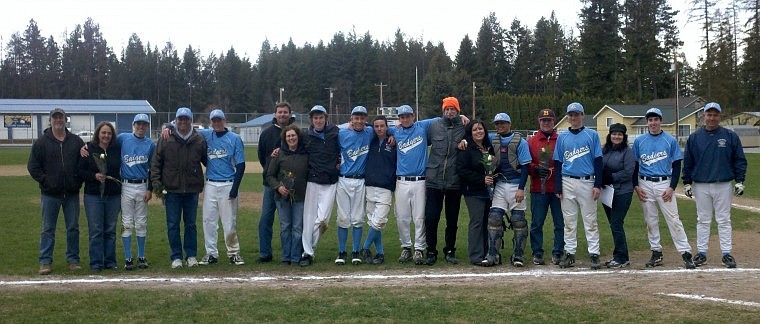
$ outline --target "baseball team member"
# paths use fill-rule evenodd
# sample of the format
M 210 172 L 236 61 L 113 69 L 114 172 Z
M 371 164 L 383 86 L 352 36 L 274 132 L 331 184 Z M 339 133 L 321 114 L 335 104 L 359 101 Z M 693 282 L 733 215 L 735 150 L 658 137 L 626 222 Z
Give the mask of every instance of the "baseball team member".
M 730 214 L 732 199 L 731 193 L 738 196 L 743 195 L 747 163 L 741 143 L 737 135 L 732 131 L 720 126 L 722 110 L 718 103 L 710 102 L 704 108 L 704 118 L 705 126 L 690 135 L 687 141 L 684 156 L 684 170 L 683 174 L 684 188 L 686 195 L 696 200 L 697 218 L 697 254 L 693 259 L 695 266 L 700 266 L 706 263 L 711 223 L 714 215 L 717 224 L 723 265 L 729 268 L 736 268 L 736 262 L 731 253 L 732 247 L 732 232 Z M 732 189 L 731 180 L 736 181 Z
M 137 238 L 137 267 L 143 269 L 148 267 L 148 263 L 145 257 L 145 247 L 147 231 L 148 202 L 152 197 L 152 185 L 149 180 L 149 173 L 151 158 L 156 145 L 147 135 L 151 119 L 145 114 L 138 114 L 133 118 L 133 133 L 122 133 L 117 136 L 117 141 L 121 147 L 121 163 L 120 172 L 122 180 L 121 203 L 122 229 L 122 239 L 125 255 L 125 270 L 135 269 L 131 251 L 132 234 L 133 228 Z
M 483 266 L 490 266 L 502 262 L 498 251 L 502 244 L 504 225 L 504 216 L 510 211 L 509 221 L 514 232 L 513 240 L 514 252 L 509 261 L 516 267 L 524 267 L 524 251 L 528 237 L 528 227 L 525 215 L 526 205 L 524 191 L 528 176 L 528 165 L 532 160 L 527 141 L 518 133 L 511 132 L 511 117 L 505 113 L 498 113 L 493 120 L 496 127 L 497 133 L 492 140 L 495 156 L 494 162 L 497 166 L 493 180 L 495 184 L 492 202 L 488 217 L 488 251 Z
M 591 261 L 591 269 L 601 269 L 599 258 L 600 248 L 597 221 L 597 201 L 601 192 L 603 159 L 600 140 L 597 131 L 584 127 L 583 122 L 585 115 L 583 106 L 575 101 L 567 106 L 567 115 L 570 126 L 568 130 L 559 134 L 553 157 L 556 172 L 555 185 L 555 193 L 561 200 L 565 228 L 564 236 L 566 256 L 560 263 L 560 268 L 566 268 L 574 265 L 577 245 L 577 234 L 578 212 L 579 207 L 583 222 Z
M 646 113 L 645 117 L 647 121 L 648 133 L 637 136 L 633 145 L 633 149 L 636 160 L 636 167 L 633 179 L 634 188 L 642 205 L 642 209 L 647 226 L 648 238 L 652 254 L 651 258 L 644 266 L 653 267 L 662 265 L 663 259 L 662 247 L 660 241 L 657 206 L 659 206 L 665 219 L 676 248 L 681 254 L 686 268 L 692 270 L 695 266 L 692 260 L 691 249 L 682 223 L 679 216 L 677 204 L 674 194 L 680 176 L 681 164 L 683 157 L 679 144 L 675 138 L 661 129 L 662 113 L 659 108 L 650 108 Z
M 388 127 L 386 116 L 377 116 L 373 121 L 373 126 L 376 137 L 371 141 L 367 158 L 366 169 L 373 171 L 365 173 L 366 199 L 366 210 L 369 227 L 368 234 L 360 253 L 366 264 L 382 264 L 384 260 L 384 252 L 382 240 L 382 231 L 387 223 L 392 201 L 392 196 L 396 183 L 396 163 L 397 155 L 395 145 L 391 145 L 387 135 Z M 375 244 L 376 254 L 373 259 L 370 252 L 371 245 Z
M 218 223 L 221 218 L 226 247 L 226 253 L 231 264 L 240 265 L 245 263 L 240 254 L 240 250 L 238 236 L 236 231 L 237 213 L 239 204 L 238 189 L 245 171 L 245 160 L 243 143 L 240 136 L 226 128 L 226 119 L 222 110 L 214 109 L 209 116 L 211 123 L 212 129 L 199 130 L 200 134 L 204 136 L 207 144 L 207 158 L 206 179 L 202 211 L 203 215 L 203 226 L 206 254 L 198 264 L 205 265 L 216 263 L 219 257 L 217 245 L 218 237 Z
M 322 105 L 316 105 L 310 110 L 309 114 L 311 125 L 304 139 L 306 150 L 309 156 L 308 162 L 309 166 L 308 179 L 304 204 L 303 227 L 302 241 L 304 250 L 300 265 L 309 266 L 313 262 L 314 250 L 321 236 L 326 230 L 333 207 L 339 174 L 339 166 L 340 148 L 338 140 L 339 127 L 327 123 L 327 111 Z

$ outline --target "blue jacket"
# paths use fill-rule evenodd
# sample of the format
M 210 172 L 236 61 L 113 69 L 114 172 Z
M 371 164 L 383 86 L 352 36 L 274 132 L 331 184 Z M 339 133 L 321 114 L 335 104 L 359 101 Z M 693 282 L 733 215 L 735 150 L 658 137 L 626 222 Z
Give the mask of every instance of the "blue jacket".
M 703 127 L 690 135 L 687 141 L 684 156 L 683 179 L 684 184 L 690 184 L 694 182 L 704 183 L 727 182 L 733 180 L 743 182 L 745 178 L 747 163 L 739 138 L 734 132 L 723 127 L 719 127 L 712 131 L 708 131 Z
M 320 138 L 314 131 L 311 125 L 304 139 L 306 150 L 308 154 L 309 173 L 308 174 L 308 182 L 313 182 L 319 184 L 333 184 L 338 182 L 339 172 L 337 168 L 339 162 L 340 150 L 338 139 L 339 130 L 337 126 L 329 124 L 324 127 L 324 139 Z

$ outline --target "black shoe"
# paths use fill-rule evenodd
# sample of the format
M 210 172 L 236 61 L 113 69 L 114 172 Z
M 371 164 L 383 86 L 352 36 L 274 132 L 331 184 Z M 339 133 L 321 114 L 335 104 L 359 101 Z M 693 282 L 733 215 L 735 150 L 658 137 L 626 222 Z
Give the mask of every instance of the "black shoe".
M 382 254 L 378 253 L 378 255 L 377 253 L 372 261 L 372 264 L 379 265 L 383 263 L 384 263 L 384 254 Z
M 281 262 L 280 260 L 280 265 L 291 265 L 291 262 L 286 260 L 282 260 Z
M 734 258 L 729 254 L 727 254 L 722 257 L 722 264 L 728 268 L 736 268 L 736 262 Z
M 532 261 L 534 265 L 545 265 L 545 261 L 542 254 L 537 254 L 533 256 L 533 260 Z
M 559 265 L 561 263 L 562 259 L 562 254 L 553 254 L 552 257 L 552 264 L 555 265 Z
M 590 255 L 591 263 L 591 269 L 593 270 L 597 270 L 601 268 L 601 266 L 599 256 L 598 254 L 592 254 Z
M 437 253 L 430 251 L 426 254 L 425 264 L 429 265 L 433 265 L 436 263 L 437 259 Z
M 134 263 L 132 258 L 130 258 L 125 260 L 125 270 L 130 271 L 134 269 L 135 267 Z
M 208 265 L 217 263 L 218 261 L 217 257 L 215 257 L 212 255 L 206 254 L 198 263 L 198 264 L 203 265 Z
M 447 263 L 454 264 L 458 264 L 459 262 L 460 261 L 456 258 L 454 253 L 452 252 L 445 254 L 445 260 Z
M 299 265 L 302 267 L 310 266 L 313 262 L 313 256 L 306 254 L 304 254 L 301 258 L 299 262 Z
M 371 255 L 371 251 L 368 249 L 361 249 L 359 252 L 361 257 L 364 261 L 364 263 L 368 264 L 372 264 L 373 262 L 372 256 Z
M 510 257 L 510 262 L 513 266 L 518 267 L 523 267 L 525 262 L 524 261 L 524 257 L 514 255 Z
M 661 251 L 654 251 L 653 249 L 651 259 L 645 264 L 645 267 L 650 268 L 657 266 L 661 266 L 663 263 L 663 259 L 662 257 L 663 255 Z
M 629 266 L 630 265 L 630 261 L 620 262 L 613 259 L 606 262 L 605 261 L 605 266 L 608 268 L 614 269 L 625 268 Z
M 575 258 L 574 254 L 567 253 L 564 259 L 559 263 L 560 268 L 566 268 L 573 267 L 575 262 Z
M 338 265 L 343 265 L 345 264 L 345 260 L 347 256 L 347 252 L 343 251 L 341 252 L 339 252 L 337 257 L 335 260 L 335 264 Z
M 410 248 L 403 248 L 400 254 L 399 260 L 398 258 L 399 263 L 405 263 L 409 261 L 413 260 L 413 256 L 412 252 Z
M 256 262 L 257 264 L 261 264 L 271 262 L 273 260 L 272 256 L 267 256 L 269 257 L 259 257 L 257 261 Z
M 358 265 L 362 263 L 362 259 L 360 253 L 357 251 L 352 251 L 352 259 L 351 261 L 353 265 Z
M 692 259 L 692 256 L 690 252 L 685 252 L 682 254 L 682 258 L 684 262 L 684 264 L 686 269 L 695 269 L 696 267 Z
M 413 260 L 416 266 L 417 265 L 421 265 L 425 264 L 425 259 L 422 250 L 415 250 L 414 253 Z
M 698 267 L 703 265 L 707 263 L 706 255 L 702 253 L 698 253 L 698 254 L 694 256 L 692 260 L 695 266 Z
M 481 263 L 482 266 L 487 267 L 493 266 L 499 264 L 501 264 L 501 254 L 498 254 L 494 255 L 486 255 L 486 257 Z

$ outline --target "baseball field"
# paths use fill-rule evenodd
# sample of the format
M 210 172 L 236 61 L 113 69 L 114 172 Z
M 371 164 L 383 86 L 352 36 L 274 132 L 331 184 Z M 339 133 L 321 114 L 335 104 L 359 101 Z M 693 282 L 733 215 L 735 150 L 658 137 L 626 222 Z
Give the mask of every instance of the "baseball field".
M 550 265 L 516 268 L 506 264 L 486 269 L 466 264 L 450 265 L 440 261 L 431 267 L 396 263 L 400 250 L 394 214 L 383 233 L 387 261 L 381 265 L 333 265 L 338 243 L 333 218 L 327 233 L 317 248 L 315 264 L 307 268 L 281 265 L 277 263 L 257 264 L 258 250 L 257 226 L 261 199 L 261 168 L 250 167 L 241 187 L 241 207 L 238 218 L 238 229 L 245 265 L 237 266 L 225 263 L 171 270 L 164 211 L 160 201 L 150 203 L 147 247 L 148 269 L 128 271 L 122 269 L 93 273 L 88 270 L 71 271 L 66 269 L 63 218 L 59 218 L 52 276 L 38 276 L 40 221 L 39 189 L 25 171 L 29 148 L 1 148 L 0 153 L 0 220 L 3 230 L 0 239 L 0 322 L 318 322 L 646 322 L 759 322 L 760 315 L 760 260 L 755 253 L 760 247 L 760 174 L 760 154 L 750 154 L 745 196 L 736 199 L 732 214 L 734 254 L 738 264 L 737 269 L 726 269 L 720 264 L 717 231 L 713 223 L 707 264 L 695 270 L 684 270 L 662 217 L 660 224 L 665 265 L 651 269 L 643 268 L 650 255 L 640 203 L 634 198 L 625 225 L 632 266 L 619 270 L 590 270 L 588 256 L 579 252 L 575 268 L 563 269 Z M 695 248 L 695 206 L 692 200 L 680 197 L 679 209 L 691 246 Z M 600 206 L 598 221 L 601 235 L 602 261 L 610 258 L 613 245 L 608 223 Z M 466 248 L 466 228 L 469 217 L 463 201 L 460 213 L 456 256 L 464 260 Z M 85 267 L 88 261 L 86 220 L 83 208 L 80 215 L 80 256 Z M 545 227 L 544 250 L 551 250 L 551 220 L 550 216 Z M 280 255 L 279 228 L 275 221 L 275 238 L 272 243 L 276 258 Z M 117 240 L 117 261 L 123 266 L 123 245 Z M 586 251 L 583 231 L 579 230 L 578 251 Z M 507 232 L 506 248 L 503 255 L 511 255 L 511 233 Z M 202 231 L 199 226 L 199 258 L 203 256 Z M 248 148 L 247 156 L 255 157 L 255 148 Z M 224 243 L 219 242 L 220 254 L 224 256 Z M 249 166 L 258 164 L 251 157 Z

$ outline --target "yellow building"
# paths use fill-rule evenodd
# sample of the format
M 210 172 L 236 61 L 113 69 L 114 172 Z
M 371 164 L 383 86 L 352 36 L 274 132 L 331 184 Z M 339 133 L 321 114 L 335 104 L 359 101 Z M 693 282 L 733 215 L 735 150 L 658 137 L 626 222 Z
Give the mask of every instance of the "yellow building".
M 720 124 L 724 126 L 737 125 L 743 125 L 760 127 L 760 112 L 741 112 L 730 117 L 726 116 L 725 115 Z

